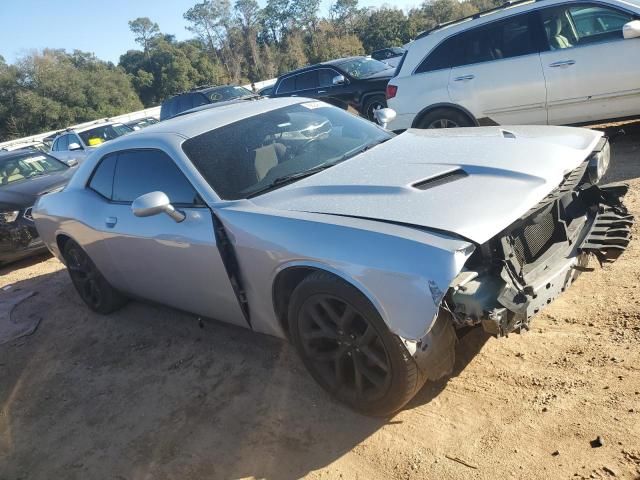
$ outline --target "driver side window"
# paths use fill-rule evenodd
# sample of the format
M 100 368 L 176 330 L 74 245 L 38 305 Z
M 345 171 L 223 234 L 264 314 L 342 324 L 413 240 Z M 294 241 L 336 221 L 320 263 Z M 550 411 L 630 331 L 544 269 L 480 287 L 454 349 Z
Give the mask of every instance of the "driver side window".
M 158 191 L 164 192 L 175 206 L 203 206 L 202 201 L 194 188 L 168 155 L 158 150 L 131 150 L 109 155 L 102 160 L 96 169 L 89 183 L 89 187 L 104 197 L 115 202 L 130 203 L 140 196 L 151 192 Z

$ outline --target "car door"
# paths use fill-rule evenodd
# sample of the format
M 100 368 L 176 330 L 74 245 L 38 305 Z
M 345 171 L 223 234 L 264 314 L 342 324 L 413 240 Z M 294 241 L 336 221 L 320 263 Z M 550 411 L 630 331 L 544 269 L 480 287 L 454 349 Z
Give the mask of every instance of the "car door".
M 455 56 L 455 62 L 449 76 L 448 89 L 452 102 L 461 105 L 474 114 L 477 119 L 500 124 L 546 124 L 546 88 L 539 54 L 541 42 L 540 33 L 536 31 L 537 24 L 535 16 L 529 12 L 489 23 L 460 34 L 451 41 L 449 55 Z
M 350 92 L 347 76 L 335 69 L 328 67 L 317 69 L 318 75 L 318 89 L 315 97 L 326 102 L 346 109 L 349 103 L 349 99 L 353 97 L 353 92 Z M 335 78 L 341 76 L 346 80 L 341 84 L 333 84 Z
M 640 113 L 640 38 L 623 39 L 622 26 L 637 17 L 631 13 L 599 3 L 572 3 L 540 10 L 540 18 L 550 50 L 542 53 L 541 58 L 547 85 L 548 97 L 547 103 L 549 123 L 556 125 L 577 123 L 636 115 Z
M 67 161 L 73 159 L 77 160 L 79 162 L 85 159 L 87 152 L 81 140 L 76 133 L 69 133 L 67 136 L 68 147 Z M 77 144 L 79 148 L 75 148 Z
M 295 92 L 294 96 L 313 98 L 318 98 L 319 85 L 318 82 L 318 70 L 311 70 L 299 74 L 295 76 Z
M 99 230 L 112 264 L 104 267 L 110 281 L 114 282 L 116 287 L 132 295 L 165 304 L 200 315 L 243 326 L 247 326 L 217 246 L 212 213 L 203 203 L 193 187 L 168 154 L 160 150 L 146 149 L 124 151 L 104 157 L 94 173 L 89 185 L 99 196 L 94 210 L 99 217 L 95 228 Z M 133 215 L 131 204 L 137 197 L 153 191 L 163 191 L 175 207 L 187 216 L 180 224 L 165 214 L 142 218 Z
M 54 146 L 56 150 L 54 156 L 60 160 L 64 161 L 65 163 L 69 160 L 68 139 L 68 135 L 64 134 L 57 139 Z

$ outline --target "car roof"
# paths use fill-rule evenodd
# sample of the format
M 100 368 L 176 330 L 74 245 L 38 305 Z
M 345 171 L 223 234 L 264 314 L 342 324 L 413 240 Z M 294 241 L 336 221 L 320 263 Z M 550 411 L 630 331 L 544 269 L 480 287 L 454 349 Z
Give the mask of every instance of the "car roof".
M 0 151 L 0 160 L 6 160 L 21 157 L 30 154 L 36 153 L 45 155 L 45 153 L 37 149 L 33 148 L 27 148 L 23 149 L 9 151 Z
M 361 56 L 353 56 L 349 57 L 345 57 L 343 58 L 330 60 L 323 62 L 307 66 L 288 72 L 280 76 L 279 78 L 284 78 L 296 74 L 303 73 L 307 71 L 312 70 L 319 67 L 326 66 L 338 66 L 349 61 L 357 59 L 364 59 L 367 57 Z
M 242 103 L 252 99 L 258 99 L 262 98 L 257 95 L 248 99 L 239 99 L 241 98 L 220 102 L 215 102 L 202 105 L 180 112 L 164 120 L 164 121 L 181 116 L 190 114 L 204 110 L 213 109 L 235 104 Z
M 496 7 L 476 13 L 472 15 L 441 24 L 437 25 L 431 29 L 421 33 L 410 43 L 414 43 L 425 38 L 433 37 L 438 39 L 442 36 L 456 33 L 516 14 L 522 13 L 549 6 L 562 5 L 576 3 L 585 3 L 585 0 L 510 0 Z M 605 0 L 605 3 L 612 4 L 618 4 L 637 5 L 638 0 Z
M 230 102 L 216 108 L 209 108 L 195 111 L 188 115 L 176 116 L 131 133 L 117 138 L 108 142 L 112 150 L 117 150 L 120 145 L 132 142 L 136 143 L 141 140 L 169 134 L 178 135 L 184 138 L 191 138 L 212 130 L 237 122 L 246 118 L 264 113 L 288 106 L 308 102 L 317 102 L 317 100 L 295 97 L 283 97 L 281 98 L 264 98 L 259 101 Z

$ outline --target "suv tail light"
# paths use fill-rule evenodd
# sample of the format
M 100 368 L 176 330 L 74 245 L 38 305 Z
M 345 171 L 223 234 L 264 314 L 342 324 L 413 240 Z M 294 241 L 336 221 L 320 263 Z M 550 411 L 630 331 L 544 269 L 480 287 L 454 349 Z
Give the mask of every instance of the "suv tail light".
M 391 99 L 395 97 L 396 96 L 398 91 L 398 87 L 394 85 L 387 85 L 386 93 L 386 97 L 387 99 Z

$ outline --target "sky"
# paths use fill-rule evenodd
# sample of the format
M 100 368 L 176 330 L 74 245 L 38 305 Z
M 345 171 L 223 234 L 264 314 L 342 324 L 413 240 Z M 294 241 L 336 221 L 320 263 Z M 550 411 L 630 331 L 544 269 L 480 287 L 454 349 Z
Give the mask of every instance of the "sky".
M 199 0 L 67 0 L 63 2 L 50 0 L 0 0 L 0 53 L 10 64 L 33 49 L 54 48 L 63 48 L 70 51 L 77 49 L 95 53 L 98 58 L 117 63 L 120 55 L 133 48 L 137 48 L 132 35 L 128 28 L 128 20 L 146 16 L 159 25 L 162 32 L 175 35 L 178 40 L 184 40 L 193 36 L 185 29 L 186 23 L 183 19 L 183 14 Z M 405 9 L 420 5 L 421 0 L 360 0 L 360 5 L 364 7 L 373 6 L 378 7 L 384 4 Z M 333 0 L 322 0 L 321 15 L 327 15 Z M 258 0 L 259 5 L 264 6 L 267 0 Z

